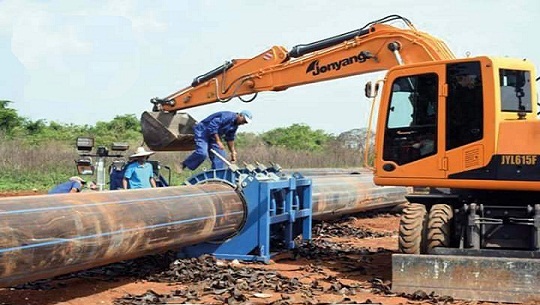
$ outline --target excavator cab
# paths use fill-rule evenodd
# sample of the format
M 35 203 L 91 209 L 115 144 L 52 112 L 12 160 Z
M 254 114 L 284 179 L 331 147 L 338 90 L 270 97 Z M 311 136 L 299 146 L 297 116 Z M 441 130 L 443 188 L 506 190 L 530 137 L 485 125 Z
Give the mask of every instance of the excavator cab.
M 507 156 L 535 156 L 540 154 L 540 145 L 535 137 L 540 123 L 536 116 L 536 87 L 534 81 L 534 65 L 528 61 L 506 58 L 477 57 L 473 58 L 426 63 L 397 67 L 388 71 L 379 111 L 377 150 L 381 152 L 377 157 L 377 174 L 374 182 L 383 185 L 397 185 L 469 188 L 471 181 L 475 181 L 479 188 L 516 190 L 525 187 L 516 181 L 532 179 L 524 176 L 524 170 L 504 171 Z M 536 175 L 532 169 L 530 175 Z
M 190 151 L 195 149 L 193 128 L 197 121 L 187 113 L 175 112 L 144 112 L 141 117 L 141 126 L 144 140 L 148 147 L 155 151 Z

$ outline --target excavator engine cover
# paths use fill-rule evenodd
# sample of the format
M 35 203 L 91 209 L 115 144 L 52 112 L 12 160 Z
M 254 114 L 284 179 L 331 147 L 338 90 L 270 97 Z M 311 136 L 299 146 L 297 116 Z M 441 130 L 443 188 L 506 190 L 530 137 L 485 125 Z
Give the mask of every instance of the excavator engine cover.
M 160 112 L 144 112 L 141 117 L 141 124 L 144 141 L 150 149 L 157 151 L 189 151 L 195 149 L 193 126 L 198 122 L 186 113 Z

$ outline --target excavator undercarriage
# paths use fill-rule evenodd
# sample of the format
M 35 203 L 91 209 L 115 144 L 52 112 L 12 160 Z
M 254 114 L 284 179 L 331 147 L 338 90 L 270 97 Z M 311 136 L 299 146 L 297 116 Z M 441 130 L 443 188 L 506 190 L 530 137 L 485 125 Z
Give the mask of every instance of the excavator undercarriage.
M 402 254 L 394 254 L 392 258 L 392 291 L 411 293 L 422 290 L 428 293 L 433 292 L 438 295 L 449 295 L 455 298 L 503 302 L 524 302 L 533 301 L 539 297 L 540 275 L 540 204 L 530 205 L 513 205 L 504 200 L 524 200 L 524 194 L 508 192 L 485 192 L 480 196 L 474 196 L 469 192 L 459 192 L 454 190 L 436 191 L 425 194 L 410 194 L 407 198 L 411 203 L 403 212 L 400 223 L 399 234 L 399 249 Z M 481 201 L 482 199 L 495 198 L 490 203 Z

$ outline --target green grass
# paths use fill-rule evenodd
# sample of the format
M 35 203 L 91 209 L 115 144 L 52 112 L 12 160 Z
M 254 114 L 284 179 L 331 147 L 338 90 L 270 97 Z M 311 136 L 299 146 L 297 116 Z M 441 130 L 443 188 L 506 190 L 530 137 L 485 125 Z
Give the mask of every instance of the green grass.
M 37 145 L 28 145 L 24 141 L 3 139 L 0 144 L 0 192 L 24 190 L 35 190 L 43 192 L 77 174 L 74 160 L 79 158 L 75 148 L 69 143 L 51 141 Z M 355 150 L 338 148 L 334 147 L 323 152 L 296 151 L 280 147 L 270 147 L 258 144 L 245 147 L 239 147 L 239 166 L 243 168 L 244 162 L 254 164 L 258 162 L 268 165 L 272 162 L 278 163 L 282 168 L 359 167 L 362 163 L 361 151 Z M 181 173 L 176 172 L 179 165 L 190 152 L 157 152 L 150 160 L 159 160 L 163 166 L 168 166 L 171 170 L 171 186 L 180 185 L 189 177 L 211 167 L 210 162 L 206 161 L 195 171 L 186 170 Z M 169 176 L 168 170 L 162 168 L 162 174 L 167 180 Z M 88 180 L 96 181 L 96 175 L 83 177 Z M 106 159 L 105 166 L 107 170 L 112 159 Z M 134 148 L 124 154 L 129 155 Z
M 71 176 L 72 176 L 74 172 L 68 173 L 62 171 L 42 173 L 29 171 L 14 171 L 8 172 L 4 171 L 0 177 L 0 191 L 27 190 L 31 190 L 35 189 L 41 191 L 46 190 L 59 183 L 67 180 Z

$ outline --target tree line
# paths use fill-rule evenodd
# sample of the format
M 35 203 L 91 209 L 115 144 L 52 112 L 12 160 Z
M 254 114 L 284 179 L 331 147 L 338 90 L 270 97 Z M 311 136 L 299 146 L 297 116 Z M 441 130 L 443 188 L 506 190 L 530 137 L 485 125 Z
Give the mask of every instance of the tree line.
M 100 121 L 93 125 L 66 124 L 55 122 L 49 122 L 43 119 L 33 120 L 19 115 L 16 110 L 9 107 L 12 102 L 0 99 L 0 165 L 0 191 L 37 189 L 41 192 L 77 173 L 74 161 L 79 157 L 74 144 L 78 136 L 89 136 L 94 138 L 95 146 L 109 146 L 114 142 L 129 143 L 130 150 L 124 153 L 125 157 L 144 142 L 139 119 L 134 113 L 116 116 L 110 121 Z M 336 135 L 330 134 L 322 130 L 316 130 L 304 124 L 294 124 L 287 127 L 276 128 L 262 133 L 238 132 L 236 142 L 239 152 L 239 164 L 261 162 L 266 164 L 277 163 L 284 168 L 337 167 L 360 167 L 363 163 L 366 135 L 366 129 L 355 129 Z M 184 159 L 189 152 L 157 152 L 152 158 L 173 169 Z M 172 176 L 174 180 L 173 185 L 181 184 L 185 178 L 195 173 L 177 173 L 173 171 Z M 204 164 L 199 169 L 209 168 L 209 164 Z M 370 161 L 375 154 L 370 149 Z
M 108 145 L 113 142 L 142 143 L 142 135 L 140 122 L 135 114 L 118 115 L 108 122 L 100 121 L 93 125 L 62 124 L 53 121 L 49 122 L 43 119 L 33 120 L 20 116 L 15 109 L 9 108 L 10 101 L 0 99 L 0 133 L 9 139 L 23 139 L 25 143 L 36 145 L 51 140 L 72 143 L 79 136 L 91 136 L 95 138 L 96 145 Z M 237 138 L 237 147 L 246 147 L 252 145 L 262 145 L 280 147 L 298 151 L 319 152 L 329 148 L 341 147 L 339 148 L 364 149 L 366 129 L 355 129 L 336 135 L 331 134 L 319 129 L 315 130 L 304 124 L 294 124 L 288 127 L 279 127 L 260 134 L 253 133 L 239 132 Z

